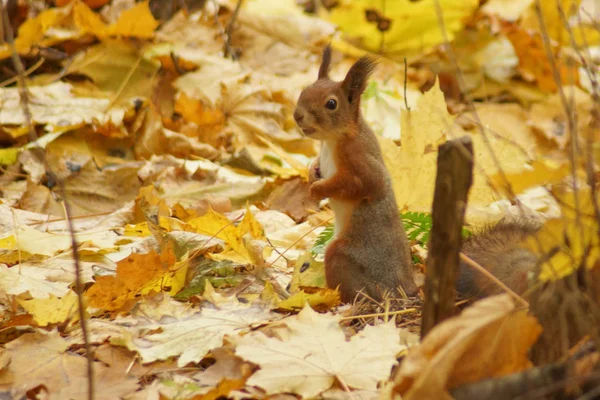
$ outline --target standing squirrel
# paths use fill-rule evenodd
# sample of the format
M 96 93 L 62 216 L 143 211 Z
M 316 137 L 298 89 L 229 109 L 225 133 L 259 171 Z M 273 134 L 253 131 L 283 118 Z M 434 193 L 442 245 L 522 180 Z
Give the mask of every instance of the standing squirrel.
M 327 286 L 331 288 L 339 287 L 342 301 L 351 302 L 360 290 L 375 299 L 381 299 L 385 291 L 395 292 L 401 286 L 408 296 L 418 293 L 410 270 L 413 266 L 407 236 L 401 221 L 389 173 L 384 163 L 378 140 L 361 115 L 360 98 L 377 63 L 371 57 L 362 57 L 351 67 L 343 81 L 337 82 L 328 78 L 331 59 L 331 46 L 326 46 L 317 81 L 302 91 L 294 113 L 294 119 L 305 135 L 321 141 L 321 150 L 319 156 L 312 164 L 309 171 L 310 195 L 317 199 L 329 198 L 330 205 L 335 215 L 335 237 L 327 247 L 325 255 L 325 274 Z
M 303 90 L 298 100 L 293 117 L 304 134 L 321 142 L 321 152 L 309 168 L 310 195 L 317 199 L 329 198 L 330 205 L 335 215 L 335 235 L 325 251 L 325 274 L 327 287 L 339 289 L 342 302 L 351 302 L 360 290 L 376 300 L 381 299 L 386 291 L 396 292 L 400 286 L 408 296 L 415 295 L 418 289 L 413 280 L 411 270 L 413 265 L 407 236 L 401 221 L 389 173 L 384 163 L 378 140 L 361 115 L 360 98 L 376 65 L 375 59 L 367 56 L 360 58 L 349 70 L 343 81 L 337 82 L 330 79 L 331 48 L 328 44 L 324 51 L 317 81 Z M 466 240 L 462 247 L 463 253 L 484 267 L 515 292 L 521 294 L 527 289 L 527 273 L 535 266 L 536 258 L 531 252 L 518 246 L 520 241 L 538 229 L 532 224 L 518 222 L 500 222 L 494 227 Z M 474 296 L 479 297 L 497 293 L 500 289 L 485 277 L 461 261 L 456 287 L 461 297 Z

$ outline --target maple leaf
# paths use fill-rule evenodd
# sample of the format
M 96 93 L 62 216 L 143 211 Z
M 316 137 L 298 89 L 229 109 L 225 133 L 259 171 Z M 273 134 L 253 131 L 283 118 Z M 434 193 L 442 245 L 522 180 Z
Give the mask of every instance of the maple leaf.
M 253 239 L 264 239 L 263 229 L 253 216 L 249 209 L 247 209 L 241 222 L 236 226 L 225 216 L 210 209 L 205 215 L 186 221 L 196 232 L 211 236 L 214 236 L 225 241 L 229 248 L 223 253 L 213 256 L 219 259 L 228 259 L 242 263 L 253 262 L 256 257 L 253 251 L 249 247 L 249 243 L 243 239 L 246 234 Z
M 35 322 L 40 326 L 46 326 L 50 324 L 62 323 L 68 320 L 78 320 L 78 315 L 77 296 L 73 291 L 69 291 L 66 295 L 59 299 L 51 294 L 48 299 L 18 300 L 19 304 L 33 317 Z
M 90 47 L 77 55 L 69 66 L 67 72 L 69 74 L 81 74 L 90 77 L 99 89 L 110 92 L 112 105 L 126 105 L 131 97 L 142 98 L 149 98 L 154 88 L 152 82 L 159 68 L 158 63 L 144 58 L 135 47 L 122 40 L 114 40 L 106 39 L 97 45 Z
M 144 295 L 154 291 L 166 291 L 176 294 L 183 286 L 187 270 L 187 263 L 177 263 L 171 244 L 159 254 L 152 252 L 145 254 L 133 254 L 118 263 L 115 276 L 98 276 L 96 282 L 86 293 L 86 297 L 89 301 L 91 306 L 109 310 L 117 310 L 140 295 Z
M 268 337 L 261 332 L 253 332 L 242 337 L 235 338 L 237 355 L 260 366 L 260 370 L 254 373 L 248 380 L 248 385 L 258 386 L 266 390 L 267 394 L 286 393 L 294 393 L 310 399 L 331 387 L 336 380 L 346 388 L 375 390 L 378 382 L 388 378 L 392 367 L 396 362 L 395 356 L 402 348 L 399 338 L 399 332 L 394 322 L 368 327 L 347 341 L 343 331 L 339 324 L 339 317 L 318 314 L 307 305 L 297 316 L 286 318 L 285 323 L 286 329 L 281 338 Z
M 236 298 L 229 298 L 228 302 L 219 304 L 218 308 L 206 306 L 199 311 L 177 302 L 169 298 L 165 298 L 163 302 L 159 304 L 152 303 L 155 311 L 148 316 L 144 310 L 133 309 L 131 317 L 116 319 L 111 325 L 119 327 L 120 333 L 111 335 L 111 344 L 124 346 L 131 350 L 137 351 L 144 363 L 167 359 L 171 357 L 179 356 L 177 366 L 182 367 L 191 362 L 199 362 L 211 349 L 222 345 L 224 336 L 242 333 L 255 324 L 269 321 L 276 317 L 271 314 L 258 303 L 248 304 L 239 303 Z M 144 299 L 139 304 L 143 305 L 148 300 Z M 168 313 L 162 310 L 168 306 Z M 160 318 L 165 314 L 169 318 Z
M 10 384 L 12 388 L 12 394 L 18 397 L 24 396 L 27 391 L 43 386 L 52 398 L 87 399 L 87 358 L 65 352 L 68 346 L 67 342 L 55 331 L 48 333 L 38 331 L 33 333 L 26 333 L 5 345 L 11 363 L 0 371 L 0 384 Z M 95 398 L 104 400 L 115 399 L 135 391 L 138 387 L 138 383 L 118 370 L 107 368 L 102 363 L 94 362 L 94 379 L 97 384 Z M 32 368 L 31 360 L 36 360 L 36 367 Z

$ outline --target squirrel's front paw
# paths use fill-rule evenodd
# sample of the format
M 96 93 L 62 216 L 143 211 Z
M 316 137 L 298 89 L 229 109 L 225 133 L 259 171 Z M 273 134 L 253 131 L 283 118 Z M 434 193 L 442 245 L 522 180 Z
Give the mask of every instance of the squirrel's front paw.
M 316 182 L 322 178 L 319 163 L 313 163 L 309 168 L 309 175 L 308 180 L 309 178 L 309 183 L 312 184 Z
M 321 200 L 327 197 L 323 192 L 323 187 L 322 182 L 317 182 L 313 183 L 310 187 L 309 191 L 310 197 L 317 200 Z

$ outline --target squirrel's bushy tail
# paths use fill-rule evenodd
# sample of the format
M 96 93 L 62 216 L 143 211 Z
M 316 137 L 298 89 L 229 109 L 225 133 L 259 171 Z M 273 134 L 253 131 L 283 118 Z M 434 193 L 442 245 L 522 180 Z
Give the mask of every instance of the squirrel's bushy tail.
M 535 221 L 518 219 L 511 221 L 504 220 L 492 227 L 472 236 L 464 241 L 461 251 L 467 256 L 486 269 L 499 280 L 519 295 L 523 294 L 528 288 L 528 275 L 534 268 L 539 258 L 529 250 L 523 247 L 521 243 L 525 238 L 534 234 L 538 231 L 541 225 Z M 501 293 L 502 289 L 483 275 L 461 260 L 456 286 L 458 292 L 461 297 L 481 297 Z

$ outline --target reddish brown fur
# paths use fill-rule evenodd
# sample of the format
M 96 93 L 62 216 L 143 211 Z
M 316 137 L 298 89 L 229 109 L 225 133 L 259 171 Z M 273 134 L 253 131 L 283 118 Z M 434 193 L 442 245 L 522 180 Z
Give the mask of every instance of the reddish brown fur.
M 407 239 L 399 214 L 389 175 L 384 163 L 377 139 L 362 117 L 360 111 L 360 97 L 375 66 L 375 61 L 367 56 L 360 59 L 351 67 L 343 82 L 329 80 L 328 73 L 332 50 L 325 48 L 318 80 L 301 93 L 294 117 L 304 133 L 322 142 L 322 150 L 319 158 L 310 166 L 311 196 L 319 199 L 328 198 L 336 216 L 336 236 L 327 248 L 325 256 L 326 283 L 331 288 L 339 287 L 342 300 L 349 303 L 361 289 L 374 299 L 380 299 L 385 291 L 395 291 L 401 286 L 409 296 L 417 292 L 410 270 L 412 263 Z M 337 104 L 336 109 L 329 109 L 326 104 L 333 99 Z M 317 168 L 322 175 L 317 176 Z
M 328 198 L 336 218 L 336 235 L 325 252 L 325 268 L 327 285 L 332 288 L 339 287 L 342 301 L 351 302 L 360 290 L 376 299 L 380 299 L 384 291 L 394 291 L 401 286 L 410 296 L 417 292 L 411 273 L 412 262 L 406 234 L 401 222 L 389 174 L 385 166 L 377 139 L 362 117 L 360 111 L 360 97 L 375 66 L 374 60 L 366 57 L 359 59 L 351 68 L 342 83 L 329 80 L 329 66 L 331 59 L 331 50 L 328 46 L 324 52 L 322 65 L 319 70 L 318 80 L 301 93 L 294 115 L 295 120 L 304 133 L 322 142 L 320 156 L 311 164 L 309 175 L 311 196 L 319 199 Z M 536 263 L 533 253 L 519 247 L 519 241 L 536 230 L 532 224 L 521 221 L 516 223 L 503 223 L 466 241 L 461 250 L 518 293 L 522 293 L 526 288 L 526 276 Z M 464 296 L 482 296 L 496 293 L 500 290 L 486 278 L 462 263 L 456 289 Z M 327 108 L 328 101 L 333 99 L 338 103 L 335 109 Z

